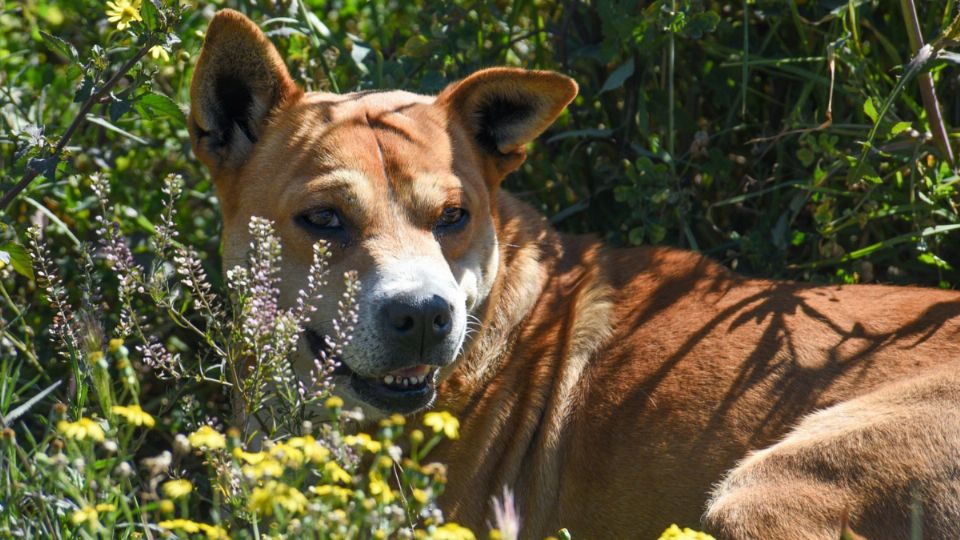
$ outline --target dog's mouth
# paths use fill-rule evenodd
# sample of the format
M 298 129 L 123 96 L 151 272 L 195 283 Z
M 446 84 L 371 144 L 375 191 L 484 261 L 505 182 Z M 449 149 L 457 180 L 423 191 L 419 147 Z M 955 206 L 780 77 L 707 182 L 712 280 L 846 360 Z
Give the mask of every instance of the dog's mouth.
M 362 375 L 352 370 L 345 362 L 338 358 L 336 367 L 331 374 L 335 377 L 347 378 L 347 383 L 339 382 L 348 386 L 363 401 L 383 411 L 403 413 L 411 413 L 429 406 L 435 398 L 439 367 L 425 364 L 413 364 L 381 374 Z M 304 333 L 315 358 L 324 353 L 329 354 L 328 342 L 315 331 L 309 329 Z

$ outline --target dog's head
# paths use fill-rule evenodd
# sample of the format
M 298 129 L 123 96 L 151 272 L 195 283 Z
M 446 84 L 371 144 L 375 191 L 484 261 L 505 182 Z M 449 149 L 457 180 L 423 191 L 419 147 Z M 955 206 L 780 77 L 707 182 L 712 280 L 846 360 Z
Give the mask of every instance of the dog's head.
M 290 305 L 305 286 L 315 242 L 325 239 L 331 247 L 331 276 L 356 269 L 362 285 L 358 300 L 359 323 L 335 373 L 336 392 L 351 404 L 362 405 L 368 414 L 409 413 L 428 406 L 434 399 L 440 372 L 455 361 L 465 346 L 468 318 L 484 304 L 498 273 L 495 191 L 503 177 L 523 163 L 524 145 L 543 131 L 576 94 L 577 86 L 570 78 L 549 72 L 499 68 L 484 70 L 449 86 L 436 98 L 400 91 L 345 94 L 302 93 L 292 81 L 278 53 L 259 28 L 241 14 L 226 9 L 211 21 L 192 81 L 190 127 L 194 151 L 212 172 L 223 212 L 223 255 L 226 268 L 243 261 L 249 247 L 248 222 L 254 215 L 272 220 L 283 247 L 281 300 Z M 341 291 L 328 291 L 307 329 L 294 365 L 301 374 L 311 366 L 336 315 Z

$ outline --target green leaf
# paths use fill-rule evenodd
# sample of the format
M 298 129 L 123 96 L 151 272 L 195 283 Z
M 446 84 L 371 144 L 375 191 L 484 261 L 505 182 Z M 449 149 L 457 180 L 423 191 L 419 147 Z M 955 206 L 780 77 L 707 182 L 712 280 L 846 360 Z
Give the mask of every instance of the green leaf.
M 44 41 L 49 47 L 69 60 L 74 61 L 78 60 L 78 54 L 76 49 L 73 45 L 58 37 L 41 30 L 39 32 Z
M 88 114 L 86 118 L 87 121 L 101 126 L 107 129 L 115 132 L 139 143 L 144 145 L 148 144 L 148 141 L 129 132 L 117 126 L 105 119 L 91 114 Z
M 12 243 L 8 243 L 0 246 L 0 268 L 8 264 L 12 266 L 15 271 L 25 277 L 32 280 L 34 276 L 31 258 L 28 253 L 22 246 Z
M 611 73 L 598 93 L 601 94 L 621 87 L 628 78 L 633 75 L 635 69 L 633 57 L 626 62 L 618 67 Z
M 890 137 L 896 136 L 905 131 L 911 128 L 912 126 L 911 122 L 904 121 L 898 122 L 891 127 L 890 132 Z
M 926 264 L 934 266 L 946 270 L 952 270 L 952 266 L 946 261 L 934 254 L 929 252 L 924 252 L 926 253 L 922 253 L 918 256 L 918 260 Z
M 878 119 L 878 114 L 874 104 L 872 98 L 868 98 L 864 103 L 863 108 L 864 113 L 870 118 L 873 123 L 876 123 Z
M 683 35 L 689 38 L 696 39 L 700 39 L 705 34 L 713 32 L 720 20 L 720 16 L 716 13 L 712 11 L 706 11 L 689 16 L 686 24 L 682 30 Z
M 159 6 L 155 4 L 155 0 L 147 0 L 142 3 L 140 12 L 144 23 L 147 28 L 152 31 L 156 31 L 164 25 L 164 18 Z
M 158 116 L 164 116 L 169 118 L 182 127 L 186 125 L 186 118 L 184 113 L 174 101 L 165 95 L 150 92 L 141 96 L 137 102 L 137 108 L 141 115 L 151 118 Z

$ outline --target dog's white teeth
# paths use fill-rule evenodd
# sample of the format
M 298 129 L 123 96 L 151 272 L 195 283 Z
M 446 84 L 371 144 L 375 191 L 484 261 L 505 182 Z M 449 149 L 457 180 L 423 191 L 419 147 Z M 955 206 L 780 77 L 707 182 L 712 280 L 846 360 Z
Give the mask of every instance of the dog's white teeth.
M 384 383 L 388 384 L 392 384 L 394 382 L 394 378 L 392 375 L 388 375 L 383 378 Z
M 402 383 L 403 386 L 405 387 L 409 386 L 410 382 L 410 379 L 408 378 L 403 378 Z

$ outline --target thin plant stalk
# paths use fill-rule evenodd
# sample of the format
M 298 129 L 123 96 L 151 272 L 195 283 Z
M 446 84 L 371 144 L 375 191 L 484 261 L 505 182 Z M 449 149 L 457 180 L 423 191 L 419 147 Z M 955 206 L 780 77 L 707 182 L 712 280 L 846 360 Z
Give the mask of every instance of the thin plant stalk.
M 917 78 L 924 106 L 935 142 L 952 168 L 955 164 L 954 156 L 950 145 L 946 128 L 941 113 L 932 78 L 929 72 L 924 72 L 919 74 Z M 901 0 L 901 6 L 913 56 L 916 56 L 924 44 L 915 5 L 913 0 Z

